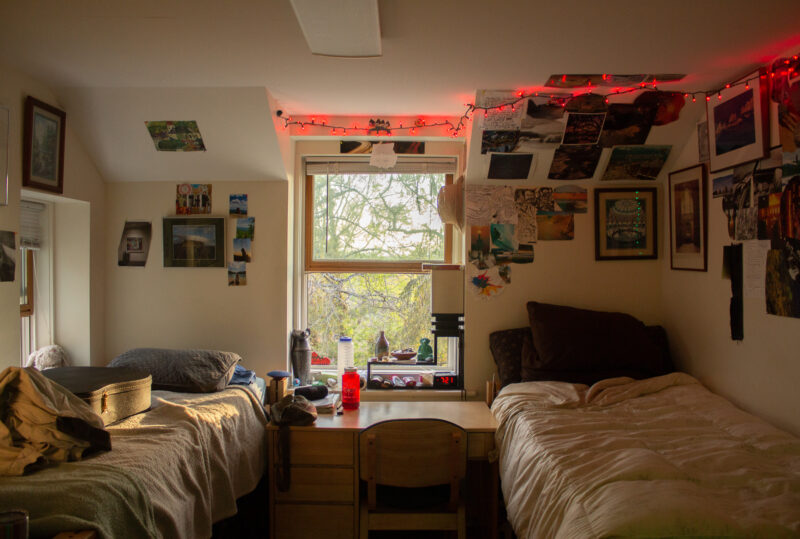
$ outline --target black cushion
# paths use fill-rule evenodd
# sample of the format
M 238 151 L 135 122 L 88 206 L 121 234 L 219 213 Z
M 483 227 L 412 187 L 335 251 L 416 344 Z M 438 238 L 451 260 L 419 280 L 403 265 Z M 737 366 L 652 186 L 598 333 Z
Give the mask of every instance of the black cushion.
M 593 383 L 601 379 L 620 376 L 628 376 L 638 379 L 665 374 L 673 370 L 666 348 L 666 339 L 663 329 L 648 329 L 641 321 L 625 313 L 595 311 L 529 301 L 527 305 L 534 345 L 537 353 L 535 379 L 559 379 L 584 383 Z

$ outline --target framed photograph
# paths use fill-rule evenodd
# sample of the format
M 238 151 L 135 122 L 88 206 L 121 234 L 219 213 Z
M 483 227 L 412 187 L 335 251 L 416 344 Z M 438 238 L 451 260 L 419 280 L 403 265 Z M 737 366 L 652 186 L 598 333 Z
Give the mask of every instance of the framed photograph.
M 46 190 L 58 193 L 63 193 L 63 173 L 66 113 L 28 95 L 25 102 L 23 138 L 23 167 L 22 182 L 23 186 Z
M 763 69 L 750 74 L 741 80 L 746 80 L 747 84 L 738 84 L 723 90 L 717 95 L 712 95 L 707 104 L 710 166 L 711 172 L 717 172 L 745 162 L 760 159 L 767 155 L 769 143 L 768 82 Z
M 595 260 L 615 260 L 654 259 L 658 258 L 657 239 L 657 193 L 655 188 L 625 188 L 605 189 L 597 188 L 595 192 Z
M 225 267 L 225 217 L 191 218 L 176 217 L 163 219 L 163 233 L 164 267 Z
M 674 172 L 669 174 L 669 197 L 670 255 L 671 269 L 676 270 L 707 271 L 707 206 L 705 165 L 701 164 Z
M 127 237 L 126 240 L 126 251 L 130 253 L 131 252 L 143 252 L 143 238 L 139 237 Z

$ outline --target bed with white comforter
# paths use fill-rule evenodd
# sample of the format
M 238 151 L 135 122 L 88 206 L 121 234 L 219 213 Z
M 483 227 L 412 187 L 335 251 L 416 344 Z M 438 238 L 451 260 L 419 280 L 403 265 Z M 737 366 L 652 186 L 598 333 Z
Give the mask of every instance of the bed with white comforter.
M 800 537 L 800 440 L 733 406 L 730 402 L 708 391 L 695 379 L 681 372 L 640 380 L 621 378 L 603 380 L 591 386 L 558 382 L 529 382 L 510 384 L 501 391 L 491 407 L 500 424 L 496 436 L 500 455 L 500 474 L 509 520 L 519 538 L 642 536 Z

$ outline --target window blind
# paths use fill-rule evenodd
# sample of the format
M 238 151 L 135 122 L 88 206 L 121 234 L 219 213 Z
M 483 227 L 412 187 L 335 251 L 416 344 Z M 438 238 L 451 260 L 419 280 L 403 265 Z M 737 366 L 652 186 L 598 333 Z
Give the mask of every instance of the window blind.
M 42 216 L 45 208 L 44 204 L 27 200 L 21 200 L 20 207 L 21 211 L 20 220 L 20 248 L 37 249 L 41 248 L 43 241 L 43 235 Z
M 306 174 L 310 175 L 323 174 L 450 174 L 456 174 L 456 157 L 426 157 L 418 158 L 398 156 L 398 161 L 394 167 L 387 169 L 370 166 L 368 155 L 343 158 L 321 157 L 305 157 Z

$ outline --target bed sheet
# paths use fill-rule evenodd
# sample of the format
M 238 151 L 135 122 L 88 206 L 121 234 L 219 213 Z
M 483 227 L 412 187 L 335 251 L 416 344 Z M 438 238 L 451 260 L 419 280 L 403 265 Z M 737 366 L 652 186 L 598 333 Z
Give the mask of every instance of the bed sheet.
M 800 533 L 800 440 L 733 406 L 730 402 L 708 391 L 692 377 L 681 372 L 638 381 L 628 378 L 605 380 L 591 386 L 553 382 L 514 383 L 504 388 L 491 407 L 500 424 L 496 435 L 499 451 L 502 488 L 510 520 L 518 537 L 698 536 L 753 537 L 797 537 Z
M 81 461 L 47 468 L 26 476 L 0 478 L 0 507 L 26 508 L 30 514 L 31 537 L 51 536 L 58 531 L 95 528 L 102 537 L 151 536 L 183 538 L 210 537 L 212 523 L 236 513 L 235 499 L 253 490 L 264 473 L 267 459 L 266 430 L 267 419 L 263 407 L 254 394 L 244 387 L 230 386 L 217 393 L 201 394 L 152 391 L 152 410 L 128 418 L 108 428 L 112 437 L 112 450 Z

